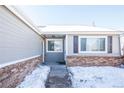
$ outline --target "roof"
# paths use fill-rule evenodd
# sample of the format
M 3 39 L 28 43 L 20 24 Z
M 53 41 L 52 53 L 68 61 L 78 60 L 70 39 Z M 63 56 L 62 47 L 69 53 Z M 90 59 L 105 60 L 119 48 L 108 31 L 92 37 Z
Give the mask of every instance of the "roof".
M 41 30 L 40 32 L 38 28 L 36 27 L 38 26 L 35 26 L 31 20 L 28 20 L 30 19 L 26 17 L 22 12 L 23 11 L 21 11 L 15 7 L 14 6 L 10 6 L 4 5 L 4 7 L 5 7 L 11 12 L 18 18 L 27 25 L 35 32 L 39 35 L 41 35 L 43 38 L 42 32 L 41 34 Z
M 43 32 L 46 31 L 52 32 L 61 31 L 66 31 L 64 32 L 69 31 L 116 31 L 118 30 L 109 29 L 97 27 L 89 26 L 85 26 L 71 25 L 73 26 L 69 25 L 71 26 L 66 25 L 68 26 L 64 25 L 65 26 L 61 25 L 62 26 L 58 25 L 60 26 L 56 25 L 48 25 L 50 26 L 46 26 L 42 28 L 40 26 L 40 28 Z
M 63 34 L 62 33 L 68 34 L 69 33 L 81 32 L 79 33 L 86 32 L 93 32 L 91 33 L 97 32 L 101 32 L 99 33 L 104 32 L 114 32 L 118 33 L 123 31 L 120 31 L 112 29 L 103 28 L 99 27 L 89 26 L 75 25 L 47 25 L 49 26 L 39 27 L 39 28 L 43 34 L 57 33 L 55 34 L 59 33 Z

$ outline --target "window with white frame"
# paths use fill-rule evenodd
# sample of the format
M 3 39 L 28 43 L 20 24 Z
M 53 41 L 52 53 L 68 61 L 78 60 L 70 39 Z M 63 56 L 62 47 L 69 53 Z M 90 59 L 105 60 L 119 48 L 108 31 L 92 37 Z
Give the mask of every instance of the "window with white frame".
M 107 38 L 103 36 L 89 36 L 85 37 L 81 36 L 79 40 L 79 48 L 80 46 L 79 51 L 83 53 L 87 52 L 85 53 L 90 52 L 94 52 L 92 53 L 97 52 L 106 52 L 106 40 Z
M 47 42 L 47 52 L 62 52 L 63 50 L 63 43 L 62 39 L 48 39 Z

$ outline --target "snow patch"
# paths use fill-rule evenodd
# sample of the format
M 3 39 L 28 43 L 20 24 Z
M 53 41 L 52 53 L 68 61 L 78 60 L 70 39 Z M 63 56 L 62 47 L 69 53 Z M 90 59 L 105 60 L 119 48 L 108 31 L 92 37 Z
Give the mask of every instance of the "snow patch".
M 109 67 L 69 67 L 68 70 L 69 70 L 72 83 L 72 87 L 79 88 L 112 88 L 116 87 L 116 88 L 120 87 L 124 87 L 124 70 L 123 68 L 111 67 L 107 66 Z
M 26 76 L 23 82 L 21 82 L 21 84 L 16 87 L 19 88 L 45 88 L 45 83 L 47 79 L 47 77 L 50 71 L 50 67 L 46 66 L 43 66 L 39 65 L 32 73 Z

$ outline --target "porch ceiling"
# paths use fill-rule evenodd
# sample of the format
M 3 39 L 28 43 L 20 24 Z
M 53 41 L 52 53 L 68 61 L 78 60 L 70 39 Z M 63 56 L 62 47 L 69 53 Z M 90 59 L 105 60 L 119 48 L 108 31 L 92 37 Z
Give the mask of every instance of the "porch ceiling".
M 48 35 L 43 35 L 47 38 L 64 38 L 66 36 L 64 35 L 58 35 L 54 34 L 56 35 L 50 34 L 46 34 Z

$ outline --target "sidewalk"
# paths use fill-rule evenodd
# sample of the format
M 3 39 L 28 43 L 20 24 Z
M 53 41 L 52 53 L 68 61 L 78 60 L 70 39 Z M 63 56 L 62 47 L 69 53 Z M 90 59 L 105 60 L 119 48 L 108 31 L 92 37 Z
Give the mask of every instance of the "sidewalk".
M 70 88 L 71 86 L 71 82 L 69 78 L 68 72 L 65 65 L 51 65 L 51 70 L 46 83 L 46 87 L 49 88 Z

